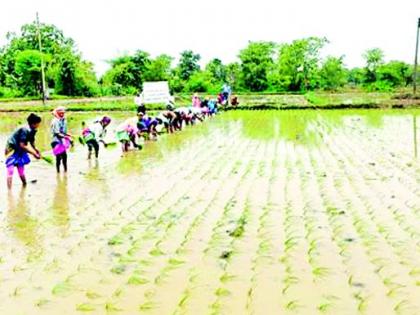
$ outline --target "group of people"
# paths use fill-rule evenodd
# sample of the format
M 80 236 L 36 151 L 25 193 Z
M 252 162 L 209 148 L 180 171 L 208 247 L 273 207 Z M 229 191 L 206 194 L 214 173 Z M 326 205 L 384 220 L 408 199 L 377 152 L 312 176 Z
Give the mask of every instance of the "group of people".
M 201 121 L 216 114 L 218 109 L 217 102 L 208 98 L 201 100 L 197 94 L 193 95 L 191 106 L 187 107 L 176 107 L 174 101 L 174 97 L 169 98 L 166 105 L 166 109 L 153 116 L 148 114 L 144 103 L 138 104 L 137 113 L 137 117 L 127 119 L 118 126 L 116 132 L 116 136 L 121 145 L 123 152 L 127 152 L 130 148 L 137 149 L 143 148 L 137 141 L 138 138 L 153 140 L 157 140 L 157 135 L 164 130 L 170 134 L 183 129 L 183 125 L 194 125 L 197 121 Z
M 183 129 L 184 125 L 193 125 L 200 121 L 217 114 L 219 102 L 215 99 L 206 98 L 202 99 L 195 93 L 192 98 L 191 106 L 185 107 L 175 107 L 174 97 L 169 98 L 165 109 L 154 116 L 148 114 L 145 103 L 138 104 L 137 116 L 125 120 L 116 127 L 115 136 L 121 146 L 123 154 L 132 149 L 142 149 L 142 145 L 137 141 L 141 138 L 152 140 L 156 140 L 159 133 L 165 131 L 170 134 Z M 5 150 L 7 174 L 7 185 L 10 190 L 12 186 L 12 179 L 16 168 L 24 187 L 27 183 L 25 173 L 25 165 L 30 163 L 30 154 L 36 159 L 45 159 L 35 144 L 35 137 L 42 120 L 40 116 L 32 113 L 27 117 L 27 125 L 19 128 L 14 131 L 7 141 Z M 66 173 L 68 169 L 67 160 L 67 152 L 74 144 L 74 137 L 68 130 L 65 107 L 58 107 L 52 112 L 53 118 L 51 124 L 51 144 L 52 152 L 55 157 L 55 163 L 57 174 L 62 170 Z M 81 134 L 78 138 L 79 142 L 87 147 L 89 160 L 93 153 L 98 159 L 101 142 L 106 148 L 110 143 L 105 141 L 108 127 L 112 121 L 109 116 L 104 116 L 87 125 L 83 122 Z
M 222 88 L 221 92 L 218 94 L 217 99 L 217 103 L 225 107 L 230 105 L 234 107 L 237 107 L 239 104 L 238 98 L 236 95 L 232 95 L 232 91 L 231 87 L 227 84 L 225 83 Z

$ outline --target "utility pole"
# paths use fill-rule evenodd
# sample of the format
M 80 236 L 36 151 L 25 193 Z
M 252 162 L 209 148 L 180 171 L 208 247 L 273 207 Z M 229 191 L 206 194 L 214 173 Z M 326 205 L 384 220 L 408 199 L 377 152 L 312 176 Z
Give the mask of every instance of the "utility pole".
M 414 65 L 413 82 L 413 96 L 417 95 L 416 94 L 417 86 L 417 72 L 418 56 L 419 38 L 420 22 L 420 18 L 418 19 L 417 32 L 416 42 L 415 57 Z
M 45 105 L 46 99 L 46 87 L 45 76 L 44 61 L 42 55 L 42 45 L 40 27 L 38 11 L 36 14 L 37 36 L 38 35 L 39 50 L 41 54 L 41 69 L 42 89 L 42 100 L 44 105 Z
M 418 154 L 417 137 L 417 118 L 416 114 L 413 114 L 413 130 L 414 148 L 414 156 L 417 160 Z

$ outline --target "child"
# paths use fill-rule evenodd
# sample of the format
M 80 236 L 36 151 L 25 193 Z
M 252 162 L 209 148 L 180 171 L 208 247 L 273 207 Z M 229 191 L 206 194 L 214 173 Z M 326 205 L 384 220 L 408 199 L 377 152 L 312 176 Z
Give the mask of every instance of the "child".
M 117 128 L 116 132 L 116 136 L 119 141 L 122 145 L 122 149 L 123 153 L 128 151 L 130 146 L 130 142 L 133 144 L 134 148 L 142 149 L 142 146 L 137 144 L 135 140 L 137 132 L 136 123 L 131 120 L 133 119 L 127 119 L 127 120 L 120 124 Z
M 99 142 L 102 142 L 106 148 L 107 145 L 103 139 L 106 135 L 106 128 L 111 122 L 111 118 L 105 116 L 100 120 L 96 121 L 91 125 L 87 128 L 82 131 L 83 141 L 87 144 L 88 148 L 88 159 L 91 159 L 92 150 L 95 150 L 95 157 L 98 158 L 99 150 Z
M 14 132 L 7 141 L 5 152 L 6 157 L 7 177 L 7 185 L 8 189 L 11 189 L 14 170 L 15 166 L 18 170 L 18 173 L 24 187 L 27 183 L 25 175 L 24 166 L 30 163 L 30 159 L 28 153 L 32 155 L 37 159 L 41 159 L 41 155 L 39 151 L 35 146 L 35 136 L 41 122 L 41 117 L 31 113 L 27 119 L 28 126 L 22 127 L 14 131 Z
M 67 171 L 67 151 L 70 147 L 72 143 L 72 136 L 68 133 L 67 128 L 67 122 L 65 118 L 65 107 L 57 107 L 53 112 L 54 117 L 51 123 L 51 129 L 52 139 L 51 146 L 53 150 L 53 153 L 56 157 L 56 167 L 57 173 L 60 173 L 60 166 L 62 161 L 65 174 Z

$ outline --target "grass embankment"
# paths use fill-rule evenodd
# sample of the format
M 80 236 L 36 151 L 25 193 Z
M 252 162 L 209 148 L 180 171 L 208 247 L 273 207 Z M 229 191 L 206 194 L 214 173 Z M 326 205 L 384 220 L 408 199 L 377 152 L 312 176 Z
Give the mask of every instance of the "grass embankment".
M 333 93 L 311 92 L 306 94 L 239 94 L 238 98 L 240 102 L 239 106 L 235 108 L 230 107 L 226 109 L 243 109 L 247 110 L 270 109 L 333 109 L 356 108 L 407 108 L 420 107 L 420 99 L 404 95 L 388 93 Z M 25 112 L 30 111 L 43 112 L 52 110 L 55 107 L 61 105 L 66 107 L 68 111 L 132 111 L 136 109 L 136 105 L 134 104 L 133 97 L 106 97 L 107 98 L 61 99 L 48 101 L 45 105 L 40 101 L 16 100 L 0 101 L 0 112 Z M 176 104 L 184 106 L 190 104 L 190 95 L 177 95 L 176 100 Z M 161 110 L 165 108 L 165 104 L 152 104 L 147 106 L 151 110 Z
M 239 95 L 240 106 L 237 109 L 331 109 L 360 108 L 405 108 L 420 107 L 420 99 L 401 97 L 397 94 L 385 93 L 332 93 L 311 92 L 304 95 Z

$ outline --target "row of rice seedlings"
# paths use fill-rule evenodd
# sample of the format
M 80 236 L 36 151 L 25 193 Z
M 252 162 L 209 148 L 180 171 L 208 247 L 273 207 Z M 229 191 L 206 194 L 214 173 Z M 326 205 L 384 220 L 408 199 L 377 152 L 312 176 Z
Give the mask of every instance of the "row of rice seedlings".
M 238 191 L 244 181 L 252 169 L 254 161 L 250 161 L 249 163 L 242 162 L 242 171 L 236 170 L 241 174 L 237 179 L 237 184 L 233 186 L 236 188 L 232 191 L 232 197 L 228 200 L 220 217 L 212 220 L 216 220 L 212 229 L 212 233 L 206 247 L 203 251 L 204 256 L 208 256 L 211 252 L 218 253 L 214 250 L 218 247 L 224 249 L 218 258 L 223 262 L 220 266 L 226 267 L 227 263 L 232 257 L 234 249 L 226 245 L 222 245 L 227 239 L 226 234 L 233 232 L 226 229 L 226 225 L 230 220 L 227 218 L 231 217 L 233 209 L 238 207 L 235 196 L 238 196 Z M 199 286 L 198 279 L 198 275 L 204 271 L 198 270 L 193 265 L 188 272 L 190 275 L 187 286 L 184 290 L 177 307 L 175 314 L 180 313 L 184 313 L 187 309 L 193 288 Z M 214 290 L 216 299 L 227 295 L 229 292 L 224 289 L 223 286 L 220 286 Z M 227 273 L 228 272 L 223 272 L 219 279 L 222 285 L 232 280 L 234 276 Z M 212 312 L 220 311 L 221 305 L 217 300 L 210 305 Z M 208 222 L 203 220 L 208 210 L 212 208 L 210 203 L 209 205 L 199 222 L 210 224 Z M 220 185 L 216 197 L 222 189 L 223 185 Z M 237 165 L 237 164 L 233 166 L 234 169 Z M 221 164 L 225 164 L 222 160 Z M 184 247 L 186 244 L 182 244 Z
M 269 173 L 267 197 L 261 213 L 258 218 L 258 222 L 257 237 L 259 241 L 257 250 L 252 261 L 252 265 L 251 269 L 252 273 L 250 277 L 250 288 L 248 289 L 246 310 L 251 313 L 255 312 L 257 307 L 254 303 L 254 299 L 259 281 L 268 281 L 266 280 L 259 280 L 260 270 L 264 270 L 267 266 L 275 263 L 276 259 L 276 251 L 279 251 L 273 243 L 271 230 L 273 229 L 277 230 L 281 227 L 281 223 L 273 220 L 272 216 L 275 210 L 275 206 L 272 201 L 274 194 L 280 193 L 274 190 L 276 189 L 275 183 L 281 171 L 278 158 L 283 155 L 278 154 L 279 150 L 279 142 L 277 140 L 272 144 L 273 150 L 270 155 L 265 153 L 266 156 L 272 156 L 270 167 L 265 174 Z M 273 223 L 275 224 L 273 228 Z
M 286 172 L 284 192 L 285 199 L 283 228 L 284 236 L 283 249 L 284 253 L 280 259 L 280 263 L 284 266 L 284 276 L 282 280 L 282 296 L 283 306 L 286 311 L 301 311 L 307 308 L 306 301 L 301 299 L 297 299 L 293 292 L 296 286 L 302 285 L 303 277 L 302 270 L 297 268 L 296 259 L 303 259 L 303 251 L 307 251 L 303 245 L 305 237 L 305 227 L 302 221 L 303 213 L 298 212 L 303 210 L 303 204 L 301 210 L 295 205 L 297 196 L 300 195 L 300 188 L 301 182 L 297 180 L 300 178 L 295 164 L 297 157 L 296 146 L 290 146 L 285 164 Z M 304 264 L 310 264 L 306 260 Z M 309 286 L 307 289 L 310 290 Z
M 316 307 L 319 312 L 330 312 L 343 303 L 349 307 L 347 299 L 351 298 L 350 291 L 348 296 L 342 293 L 338 297 L 334 285 L 324 285 L 330 281 L 336 282 L 340 277 L 344 278 L 347 271 L 346 263 L 340 255 L 343 249 L 339 247 L 340 237 L 339 233 L 344 223 L 343 211 L 330 206 L 325 203 L 326 188 L 324 184 L 327 179 L 330 180 L 330 176 L 324 176 L 325 170 L 319 163 L 318 159 L 314 157 L 313 150 L 309 150 L 299 156 L 302 160 L 303 164 L 301 172 L 302 183 L 301 187 L 304 204 L 304 225 L 306 232 L 305 238 L 307 242 L 308 246 L 307 254 L 309 263 L 312 269 L 312 276 L 316 287 L 320 288 L 320 296 L 318 304 Z M 329 243 L 328 249 L 323 250 L 323 247 Z M 331 256 L 331 259 L 326 259 L 327 255 Z M 318 132 L 318 126 L 315 130 Z
M 352 275 L 350 266 L 352 257 L 352 249 L 356 240 L 355 238 L 348 236 L 355 233 L 356 229 L 352 224 L 351 215 L 352 211 L 348 209 L 348 205 L 345 204 L 345 200 L 343 199 L 340 204 L 336 204 L 336 201 L 330 200 L 329 193 L 329 187 L 336 187 L 333 180 L 329 177 L 318 176 L 317 179 L 318 186 L 321 192 L 322 203 L 328 217 L 328 220 L 331 227 L 331 238 L 332 240 L 338 248 L 338 253 L 344 267 L 341 271 L 349 279 L 347 283 L 355 298 L 358 311 L 363 313 L 366 309 L 368 301 L 368 294 L 363 292 L 364 284 L 354 279 L 354 275 Z M 333 169 L 333 167 L 319 164 L 321 161 L 325 161 L 326 159 L 319 155 L 315 157 L 313 152 L 311 155 L 311 163 L 314 169 Z M 339 196 L 335 193 L 331 192 L 332 195 Z M 341 189 L 342 185 L 339 186 Z
M 70 293 L 74 287 L 74 286 L 69 283 L 70 276 L 65 281 L 59 282 L 51 289 L 52 297 L 61 296 L 59 297 L 70 295 L 65 293 Z M 69 255 L 75 255 L 76 251 L 82 246 L 83 241 L 79 241 L 71 250 L 66 253 Z M 95 206 L 97 201 L 98 200 L 94 199 L 89 204 L 85 206 L 86 210 L 91 206 Z M 80 268 L 83 266 L 83 263 L 80 263 L 74 272 L 78 273 L 83 272 Z M 96 222 L 96 224 L 89 224 L 85 226 L 91 229 L 100 224 L 100 222 Z M 44 270 L 48 270 L 53 267 L 50 263 Z M 84 305 L 82 302 L 81 307 L 77 306 L 78 309 L 84 309 Z M 86 241 L 90 238 L 88 233 L 85 237 Z M 38 301 L 49 300 L 47 299 L 42 299 L 42 298 Z M 59 268 L 56 263 L 54 268 Z M 60 276 L 60 273 L 57 273 L 57 276 Z M 85 257 L 85 259 L 89 259 L 89 257 Z M 101 254 L 100 252 L 97 253 Z
M 137 230 L 137 234 L 142 235 L 142 239 L 148 240 L 153 239 L 156 231 L 157 226 L 164 224 L 166 223 L 164 222 L 171 219 L 167 217 L 170 216 L 170 211 L 163 214 L 158 218 L 156 218 L 156 215 L 153 210 L 155 210 L 156 206 L 162 204 L 164 200 L 169 194 L 173 193 L 173 191 L 178 183 L 179 179 L 177 177 L 178 181 L 174 181 L 173 186 L 163 194 L 154 202 L 148 207 L 138 216 L 137 221 L 139 221 L 145 218 L 153 220 L 146 228 L 146 232 Z M 190 170 L 185 174 L 184 179 L 191 175 L 199 171 L 199 167 L 197 166 L 194 168 L 190 168 Z M 132 256 L 139 248 L 132 247 L 129 251 L 129 254 Z M 140 238 L 134 235 L 130 235 L 132 237 L 136 240 Z M 182 197 L 179 202 L 183 201 Z M 176 178 L 176 172 L 175 173 L 174 173 Z M 136 244 L 140 242 L 136 242 Z
M 350 274 L 348 283 L 355 291 L 354 296 L 358 302 L 358 307 L 359 311 L 365 310 L 367 305 L 367 294 L 362 292 L 364 287 L 357 282 L 353 280 L 354 276 Z M 359 233 L 361 239 L 370 237 L 369 230 L 365 224 L 364 220 L 356 217 L 357 219 L 353 220 L 355 232 Z M 351 252 L 348 252 L 347 248 L 348 249 L 353 240 L 352 238 L 342 238 L 344 239 L 337 244 L 342 248 L 341 254 L 347 257 L 343 260 L 344 264 L 350 263 L 351 257 Z M 354 212 L 349 201 L 345 197 L 340 194 L 333 194 L 336 196 L 341 196 L 341 200 L 346 203 L 343 211 L 348 216 L 353 216 Z M 343 233 L 351 227 L 347 226 L 337 226 L 334 230 L 338 232 Z M 333 207 L 329 212 L 335 215 L 342 213 L 338 211 Z M 333 157 L 333 161 L 337 162 L 344 161 L 337 157 Z M 328 165 L 328 169 L 333 169 L 337 167 L 336 165 Z M 327 157 L 322 159 L 318 159 L 316 160 L 328 161 Z M 325 193 L 323 197 L 324 199 L 328 197 Z M 344 167 L 345 163 L 341 163 L 341 167 Z M 325 150 L 320 151 L 325 154 Z M 340 187 L 335 187 L 336 188 L 341 189 L 341 185 Z M 351 180 L 350 176 L 347 177 Z M 325 200 L 328 202 L 328 199 Z
M 401 208 L 390 211 L 391 216 L 392 215 L 394 220 L 391 220 L 391 222 L 397 222 L 400 227 L 400 232 L 407 234 L 411 238 L 413 234 L 415 230 L 417 230 L 417 226 L 414 226 L 409 223 L 407 217 L 403 213 Z M 391 228 L 390 229 L 383 225 L 378 222 L 378 231 L 383 234 L 386 240 L 390 243 L 396 243 L 391 247 L 404 249 L 405 247 L 399 245 L 401 244 L 397 241 L 397 236 L 393 236 L 392 232 L 396 230 Z M 392 208 L 391 204 L 393 199 L 381 198 L 380 202 L 385 209 L 391 210 Z M 373 190 L 374 188 L 372 182 L 366 182 L 366 185 Z M 369 202 L 367 202 L 366 206 L 371 209 L 374 206 Z M 376 173 L 378 173 L 380 168 L 378 167 L 373 170 Z M 381 213 L 377 215 L 378 218 L 383 216 L 382 210 Z M 374 196 L 371 198 L 376 199 L 376 197 Z M 374 217 L 375 222 L 378 221 Z
M 136 239 L 132 240 L 134 232 L 140 232 L 137 228 L 141 226 L 136 222 L 132 222 L 122 228 L 121 233 L 126 240 L 132 241 L 133 246 L 139 246 L 136 244 L 141 243 Z M 117 258 L 120 263 L 112 268 L 111 272 L 118 274 L 124 273 L 127 268 L 134 261 L 124 257 Z M 140 269 L 136 269 L 137 273 L 135 273 L 133 279 L 132 277 L 131 282 L 137 282 L 135 283 L 145 282 L 146 280 L 138 275 L 139 272 L 144 271 Z M 185 175 L 192 174 L 199 169 L 192 168 L 190 172 Z M 150 210 L 156 202 L 147 208 L 146 207 L 145 211 Z M 132 246 L 130 253 L 134 253 L 134 251 Z M 176 174 L 174 170 L 174 178 Z M 167 192 L 171 192 L 170 188 Z M 118 240 L 115 244 L 119 243 Z M 111 302 L 109 302 L 108 305 L 109 306 Z M 111 242 L 111 244 L 113 243 L 115 242 Z M 204 160 L 204 155 L 203 158 Z M 179 181 L 179 176 L 178 179 Z
M 377 255 L 379 254 L 376 248 L 377 241 L 373 238 L 375 231 L 370 226 L 366 220 L 361 218 L 355 220 L 355 227 L 360 236 L 363 243 L 367 248 L 366 252 L 371 258 L 371 262 L 374 264 L 378 264 L 377 271 L 384 270 L 384 265 L 382 265 L 386 260 Z M 389 287 L 393 282 L 388 281 L 390 278 L 378 273 L 378 275 L 382 278 L 384 285 Z M 368 209 L 366 213 L 372 221 L 376 223 L 372 208 L 366 208 L 366 203 L 364 208 Z M 350 160 L 347 160 L 344 165 L 352 167 L 356 166 L 352 166 L 354 159 Z M 358 190 L 351 180 L 350 184 L 356 192 Z M 358 196 L 357 193 L 353 198 L 360 198 L 360 191 Z M 361 199 L 362 203 L 367 201 L 366 197 L 363 199 Z M 338 144 L 334 147 L 339 148 L 341 147 Z M 388 245 L 392 246 L 388 241 Z M 391 274 L 390 277 L 394 277 Z M 388 291 L 389 293 L 393 291 Z
M 149 252 L 152 257 L 159 257 L 165 254 L 160 249 L 160 245 L 167 237 L 170 230 L 175 226 L 175 222 L 181 217 L 185 214 L 186 209 L 191 207 L 195 203 L 189 203 L 189 206 L 180 207 L 184 209 L 183 212 L 176 216 L 169 215 L 168 220 L 165 219 L 161 222 L 167 222 L 165 229 L 166 233 L 164 233 L 163 237 L 155 242 L 155 247 Z M 160 273 L 156 276 L 151 276 L 151 279 L 154 279 L 154 283 L 158 283 L 163 280 L 167 276 L 169 271 L 175 266 L 180 264 L 182 260 L 173 259 L 169 259 L 169 265 L 161 269 Z M 152 290 L 147 290 L 145 293 L 145 301 L 140 306 L 140 310 L 144 310 L 157 307 L 157 303 L 154 302 L 155 294 L 151 294 Z M 142 285 L 146 284 L 150 281 L 141 276 L 145 272 L 138 272 L 138 274 L 132 274 L 128 280 L 128 284 L 133 285 Z M 141 265 L 154 265 L 157 263 L 153 259 L 149 259 L 146 261 L 141 261 Z M 168 212 L 164 214 L 167 216 L 170 213 Z M 177 205 L 171 206 L 177 208 Z M 185 199 L 181 197 L 182 200 L 186 200 Z
M 221 274 L 218 286 L 214 291 L 215 300 L 211 303 L 210 308 L 212 314 L 218 314 L 222 312 L 225 298 L 231 295 L 231 291 L 225 287 L 229 285 L 230 281 L 236 279 L 234 272 L 229 271 L 230 268 L 235 269 L 235 265 L 233 263 L 235 253 L 238 253 L 237 244 L 246 231 L 245 228 L 249 222 L 251 214 L 250 209 L 250 195 L 254 189 L 253 185 L 249 185 L 248 191 L 242 207 L 235 207 L 226 212 L 219 222 L 224 225 L 221 232 L 225 243 L 224 247 L 225 249 L 220 256 L 221 262 Z M 240 187 L 242 182 L 248 177 L 252 180 L 251 174 L 259 171 L 255 162 L 259 160 L 259 157 L 254 157 L 254 159 L 247 164 L 244 175 L 239 183 L 238 188 Z M 226 229 L 228 222 L 232 222 L 232 228 L 227 230 Z M 238 213 L 233 212 L 234 209 L 241 210 L 242 208 L 242 212 Z M 256 152 L 262 152 L 262 149 L 257 149 Z
M 407 248 L 403 242 L 398 240 L 400 237 L 394 234 L 397 230 L 400 230 L 400 234 L 405 232 L 409 234 L 400 224 L 401 229 L 396 228 L 394 222 L 399 223 L 399 219 L 398 217 L 393 216 L 392 225 L 384 226 L 378 223 L 379 217 L 383 215 L 382 211 L 378 216 L 372 215 L 373 222 L 376 222 L 378 232 L 380 233 L 392 249 L 393 253 L 397 256 L 396 260 L 399 266 L 404 269 L 413 270 L 417 264 L 414 262 L 418 261 L 412 251 L 406 251 Z M 385 277 L 384 280 L 384 285 L 388 287 L 389 290 L 387 294 L 390 297 L 397 297 L 397 295 L 404 296 L 405 287 L 401 284 L 389 277 Z M 373 208 L 373 206 L 365 196 L 366 202 L 365 201 L 366 207 Z M 381 268 L 377 270 L 379 273 L 387 274 L 383 272 L 387 269 Z M 389 209 L 385 203 L 384 207 Z M 408 254 L 408 260 L 406 257 Z M 401 273 L 400 276 L 404 276 Z M 372 198 L 375 199 L 374 195 Z
M 174 250 L 176 257 L 169 258 L 166 263 L 161 259 L 166 259 L 166 257 L 172 253 L 165 253 L 161 250 L 162 244 L 168 240 L 172 241 L 170 236 L 174 231 L 177 226 L 178 220 L 186 215 L 190 209 L 194 209 L 196 204 L 198 204 L 198 199 L 188 199 L 189 201 L 186 205 L 182 206 L 174 204 L 163 215 L 168 216 L 170 217 L 161 221 L 167 223 L 164 227 L 164 232 L 160 238 L 156 240 L 154 247 L 149 253 L 153 258 L 149 259 L 147 262 L 156 266 L 158 260 L 162 261 L 163 265 L 159 270 L 156 269 L 156 274 L 154 275 L 149 273 L 149 277 L 152 281 L 150 285 L 160 285 L 169 278 L 171 272 L 184 264 L 185 260 L 182 259 L 181 251 L 179 244 Z M 156 294 L 145 294 L 145 302 L 139 307 L 143 311 L 147 305 L 149 307 L 154 306 L 154 308 L 158 306 Z M 201 190 L 196 194 L 199 196 L 205 194 L 207 188 L 204 184 Z M 178 208 L 183 209 L 174 217 L 172 208 L 176 209 Z M 197 178 L 201 178 L 200 174 L 197 170 Z M 158 292 L 151 289 L 145 292 Z M 209 169 L 214 169 L 214 165 L 210 165 Z M 130 278 L 133 285 L 133 276 L 131 276 Z M 185 201 L 185 199 L 181 197 L 181 200 Z M 144 280 L 142 284 L 147 284 Z M 203 169 L 203 171 L 207 171 L 207 169 Z M 195 221 L 191 219 L 191 223 Z M 200 182 L 201 179 L 197 181 Z
M 200 217 L 204 217 L 211 205 L 211 201 L 216 198 L 216 195 L 220 192 L 223 185 L 220 185 L 218 190 L 215 193 L 214 197 L 210 198 L 204 211 L 200 214 L 195 217 L 195 219 L 191 219 L 191 222 L 182 240 L 179 244 L 174 250 L 174 256 L 168 259 L 166 264 L 162 268 L 160 272 L 154 277 L 153 284 L 158 285 L 163 284 L 164 281 L 170 277 L 171 272 L 175 270 L 179 267 L 183 266 L 186 260 L 182 258 L 184 250 L 183 249 L 192 236 L 192 232 L 202 220 L 197 219 Z M 215 159 L 221 167 L 219 168 L 213 166 L 211 168 L 213 171 L 218 170 L 222 173 L 224 169 L 228 169 L 232 166 L 228 163 L 220 163 L 221 160 Z M 202 190 L 197 194 L 200 196 L 205 194 L 207 187 L 203 186 Z M 166 233 L 165 236 L 156 243 L 159 244 L 169 237 Z M 181 304 L 186 304 L 186 298 L 184 294 L 180 299 L 184 302 Z M 190 206 L 184 209 L 191 209 L 196 207 Z M 144 303 L 152 302 L 152 301 L 147 301 Z M 168 228 L 173 227 L 173 226 L 168 226 Z M 153 298 L 157 298 L 154 295 Z
M 154 211 L 157 205 L 160 205 L 167 196 L 172 193 L 176 186 L 177 186 L 180 179 L 177 174 L 179 173 L 179 169 L 171 169 L 172 175 L 168 173 L 168 178 L 174 177 L 175 179 L 170 189 L 169 189 L 147 207 L 143 210 L 141 212 L 138 216 L 137 222 L 141 219 L 148 218 L 155 219 L 149 226 L 149 231 L 153 229 L 159 222 L 160 219 L 162 223 L 163 219 L 162 218 L 157 219 Z M 121 245 L 124 241 L 124 233 L 119 233 L 109 240 L 108 245 Z M 195 168 L 190 168 L 184 176 L 183 178 L 187 178 L 199 170 L 198 166 Z M 138 203 L 136 203 L 129 208 L 136 207 Z M 137 229 L 133 229 L 139 233 L 141 233 L 144 231 L 138 231 Z M 151 214 L 151 217 L 147 216 L 147 214 Z M 196 156 L 191 157 L 197 159 L 197 156 Z M 196 154 L 198 156 L 198 150 Z

